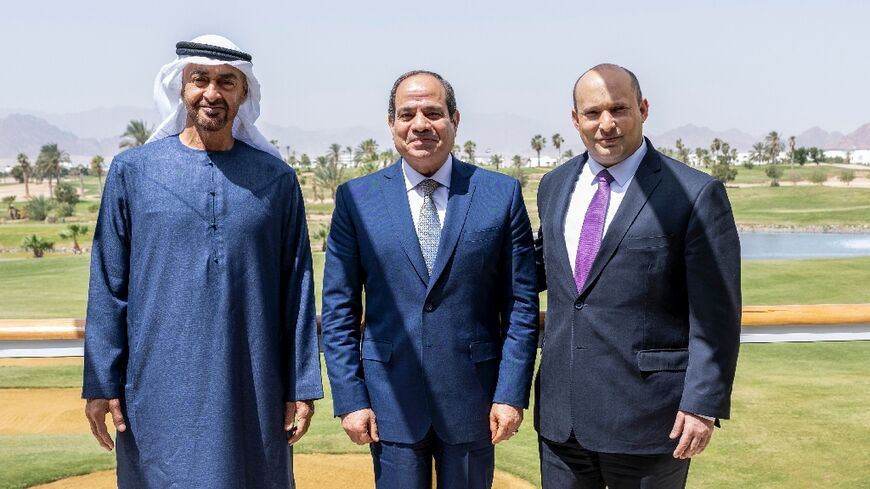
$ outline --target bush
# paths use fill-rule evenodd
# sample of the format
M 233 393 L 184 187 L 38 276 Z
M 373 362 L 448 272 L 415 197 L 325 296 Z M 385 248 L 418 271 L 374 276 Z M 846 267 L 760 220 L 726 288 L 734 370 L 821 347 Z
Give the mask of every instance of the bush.
M 92 203 L 88 208 L 88 212 L 93 213 L 95 214 L 99 212 L 100 205 L 98 204 L 100 203 Z
M 801 174 L 795 171 L 790 171 L 786 176 L 787 179 L 795 185 L 802 180 Z
M 54 206 L 53 202 L 50 200 L 40 196 L 40 197 L 31 198 L 24 206 L 25 213 L 28 219 L 34 221 L 44 221 Z
M 74 211 L 74 206 L 68 203 L 60 203 L 55 210 L 58 218 L 62 218 L 72 216 Z
M 828 177 L 827 173 L 820 169 L 816 169 L 810 174 L 809 179 L 810 182 L 820 185 L 827 181 Z
M 838 177 L 840 181 L 848 185 L 854 180 L 855 176 L 855 171 L 846 169 L 841 172 Z
M 713 166 L 711 170 L 711 175 L 718 180 L 724 184 L 735 179 L 737 175 L 737 169 L 732 166 L 724 163 L 720 163 Z
M 22 243 L 22 247 L 26 250 L 31 250 L 33 253 L 35 258 L 41 258 L 46 250 L 53 250 L 54 243 L 35 235 L 30 236 L 25 238 Z
M 60 203 L 69 204 L 71 207 L 78 203 L 80 199 L 76 190 L 72 184 L 66 182 L 62 182 L 57 184 L 54 191 L 55 195 L 55 200 Z

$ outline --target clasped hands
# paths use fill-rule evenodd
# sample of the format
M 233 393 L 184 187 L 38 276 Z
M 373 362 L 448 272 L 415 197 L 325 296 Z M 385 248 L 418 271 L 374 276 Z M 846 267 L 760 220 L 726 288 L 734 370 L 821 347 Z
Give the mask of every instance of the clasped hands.
M 111 414 L 113 424 L 118 432 L 124 432 L 127 428 L 119 399 L 87 399 L 85 407 L 85 415 L 89 422 L 92 433 L 100 445 L 108 451 L 114 450 L 114 443 L 106 425 L 105 418 L 107 414 Z M 285 402 L 284 431 L 288 433 L 287 443 L 291 445 L 301 439 L 309 429 L 311 419 L 314 413 L 314 401 L 310 400 Z
M 373 410 L 369 407 L 341 415 L 342 427 L 353 442 L 360 445 L 380 442 L 376 418 Z M 502 441 L 509 439 L 516 434 L 523 419 L 523 409 L 505 404 L 493 403 L 489 416 L 492 443 L 497 444 Z

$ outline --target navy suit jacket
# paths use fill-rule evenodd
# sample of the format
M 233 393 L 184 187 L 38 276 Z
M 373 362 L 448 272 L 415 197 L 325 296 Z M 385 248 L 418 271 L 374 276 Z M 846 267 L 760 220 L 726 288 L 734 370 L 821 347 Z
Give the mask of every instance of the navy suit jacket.
M 323 285 L 323 343 L 336 416 L 371 406 L 376 416 L 381 440 L 410 444 L 422 440 L 431 427 L 448 444 L 465 443 L 490 437 L 488 415 L 493 401 L 527 408 L 538 338 L 538 306 L 533 238 L 520 187 L 515 179 L 458 161 L 454 158 L 446 217 L 431 278 L 427 271 L 412 220 L 401 163 L 339 186 L 328 240 Z M 358 326 L 365 313 L 364 336 Z
M 669 453 L 677 444 L 668 437 L 679 410 L 727 419 L 739 345 L 741 309 L 739 239 L 724 185 L 709 176 L 657 152 L 647 140 L 648 149 L 604 238 L 583 290 L 577 292 L 564 239 L 564 222 L 577 177 L 589 155 L 585 152 L 545 175 L 539 187 L 538 200 L 543 242 L 543 258 L 548 296 L 541 364 L 536 384 L 536 427 L 544 438 L 564 442 L 573 431 L 582 447 L 601 452 L 635 454 Z

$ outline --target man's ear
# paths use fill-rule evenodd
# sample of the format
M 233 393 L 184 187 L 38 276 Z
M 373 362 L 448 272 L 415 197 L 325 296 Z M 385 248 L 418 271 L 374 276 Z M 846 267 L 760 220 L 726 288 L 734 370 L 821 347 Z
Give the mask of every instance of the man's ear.
M 460 113 L 457 109 L 453 114 L 452 121 L 454 126 L 454 130 L 458 129 L 459 124 L 460 120 Z

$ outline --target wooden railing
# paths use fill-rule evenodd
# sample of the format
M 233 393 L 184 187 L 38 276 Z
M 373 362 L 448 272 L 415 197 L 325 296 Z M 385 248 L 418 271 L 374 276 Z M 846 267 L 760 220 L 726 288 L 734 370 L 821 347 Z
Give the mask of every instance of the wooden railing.
M 870 304 L 827 304 L 819 305 L 747 306 L 743 308 L 743 320 L 741 325 L 745 328 L 760 327 L 813 325 L 817 326 L 851 324 L 870 324 Z M 68 340 L 84 339 L 85 322 L 83 319 L 62 319 L 0 319 L 0 341 Z M 546 312 L 541 312 L 541 323 L 543 328 Z M 321 320 L 318 316 L 318 328 Z

